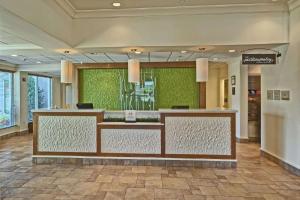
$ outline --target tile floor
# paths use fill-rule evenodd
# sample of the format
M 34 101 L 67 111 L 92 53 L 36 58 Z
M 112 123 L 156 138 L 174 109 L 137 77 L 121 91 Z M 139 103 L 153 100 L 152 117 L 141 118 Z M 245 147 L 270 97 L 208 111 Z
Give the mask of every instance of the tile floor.
M 166 168 L 162 167 L 103 166 L 99 165 L 86 166 L 64 165 L 33 165 L 31 161 L 32 143 L 32 137 L 29 135 L 25 136 L 17 136 L 4 140 L 0 140 L 0 200 L 11 200 L 36 199 L 40 200 L 55 199 L 82 199 L 86 200 L 95 199 L 115 200 L 122 199 L 134 199 L 138 200 L 147 199 L 184 199 L 188 200 L 215 199 L 226 199 L 230 200 L 251 199 L 264 199 L 269 200 L 292 199 L 300 199 L 300 178 L 289 173 L 273 163 L 259 156 L 259 146 L 255 144 L 237 144 L 238 158 L 238 165 L 237 169 L 201 169 L 181 167 L 170 167 Z

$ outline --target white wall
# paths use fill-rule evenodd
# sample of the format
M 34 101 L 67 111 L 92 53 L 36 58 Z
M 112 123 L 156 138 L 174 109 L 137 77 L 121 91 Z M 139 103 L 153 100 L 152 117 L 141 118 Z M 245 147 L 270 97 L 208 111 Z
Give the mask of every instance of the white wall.
M 28 126 L 27 113 L 28 115 L 27 108 L 27 79 L 28 73 L 26 72 L 16 71 L 18 72 L 14 73 L 14 101 L 15 105 L 16 119 L 15 117 L 16 124 L 19 128 L 19 131 L 23 131 L 27 130 Z
M 300 7 L 290 12 L 290 43 L 288 47 L 280 49 L 283 55 L 278 65 L 274 66 L 263 66 L 262 69 L 262 147 L 261 145 L 262 150 L 266 151 L 300 169 L 300 92 L 300 14 Z M 282 89 L 291 91 L 291 101 L 268 101 L 266 94 L 268 89 Z
M 247 12 L 242 13 L 238 12 L 234 13 L 210 14 L 159 16 L 133 17 L 111 18 L 100 18 L 74 19 L 74 41 L 77 48 L 108 47 L 149 46 L 164 46 L 207 45 L 230 45 L 253 44 L 265 44 L 284 43 L 288 42 L 288 12 L 282 11 L 272 12 L 255 12 L 251 13 Z

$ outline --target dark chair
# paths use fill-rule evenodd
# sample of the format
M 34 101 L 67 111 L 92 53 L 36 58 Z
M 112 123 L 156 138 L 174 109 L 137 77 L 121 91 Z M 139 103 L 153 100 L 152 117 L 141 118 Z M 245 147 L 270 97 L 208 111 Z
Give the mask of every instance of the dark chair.
M 80 109 L 93 109 L 93 103 L 80 103 L 76 104 L 77 108 Z

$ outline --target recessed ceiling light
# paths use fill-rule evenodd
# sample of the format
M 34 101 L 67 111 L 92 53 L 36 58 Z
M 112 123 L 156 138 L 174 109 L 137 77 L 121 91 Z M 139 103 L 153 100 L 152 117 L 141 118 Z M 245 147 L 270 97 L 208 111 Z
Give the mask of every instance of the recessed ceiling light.
M 184 54 L 188 52 L 186 50 L 182 50 L 181 53 Z
M 121 5 L 121 3 L 119 2 L 114 2 L 111 4 L 115 7 L 120 7 Z
M 41 62 L 39 61 L 35 62 L 38 64 L 41 64 Z
M 10 55 L 13 57 L 17 57 L 19 55 L 14 54 Z
M 232 49 L 231 50 L 227 50 L 231 53 L 233 53 L 237 51 L 233 49 Z

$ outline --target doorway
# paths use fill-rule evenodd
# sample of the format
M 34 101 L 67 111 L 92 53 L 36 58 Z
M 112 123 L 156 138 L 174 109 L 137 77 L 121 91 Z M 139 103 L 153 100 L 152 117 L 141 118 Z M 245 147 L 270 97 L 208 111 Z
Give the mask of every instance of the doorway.
M 261 76 L 259 75 L 249 75 L 248 78 L 248 137 L 250 142 L 255 142 L 260 143 L 261 139 Z

